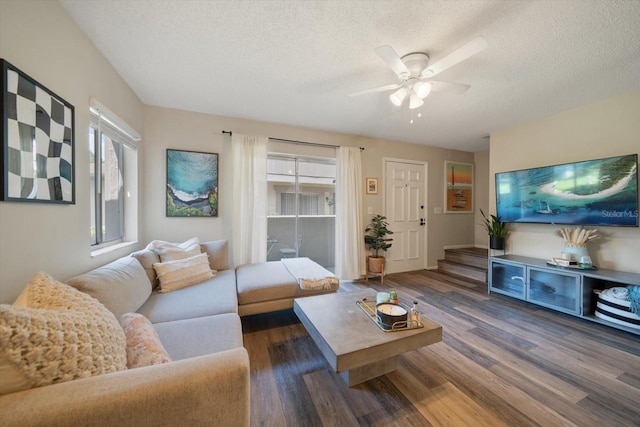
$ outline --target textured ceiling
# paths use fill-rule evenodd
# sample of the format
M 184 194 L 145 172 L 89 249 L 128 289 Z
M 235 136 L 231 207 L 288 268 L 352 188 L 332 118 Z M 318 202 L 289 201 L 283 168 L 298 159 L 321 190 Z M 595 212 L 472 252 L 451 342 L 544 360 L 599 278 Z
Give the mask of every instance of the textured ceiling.
M 611 96 L 640 88 L 640 0 L 502 1 L 267 1 L 59 0 L 63 6 L 145 104 L 229 116 L 470 151 L 487 150 L 489 133 Z M 490 45 L 485 50 L 436 76 L 438 80 L 470 84 L 472 89 L 461 95 L 432 93 L 419 110 L 423 115 L 411 125 L 408 107 L 393 107 L 386 92 L 351 98 L 347 94 L 397 82 L 397 78 L 373 50 L 380 45 L 389 44 L 401 55 L 418 51 L 428 53 L 432 63 L 478 35 L 484 36 Z

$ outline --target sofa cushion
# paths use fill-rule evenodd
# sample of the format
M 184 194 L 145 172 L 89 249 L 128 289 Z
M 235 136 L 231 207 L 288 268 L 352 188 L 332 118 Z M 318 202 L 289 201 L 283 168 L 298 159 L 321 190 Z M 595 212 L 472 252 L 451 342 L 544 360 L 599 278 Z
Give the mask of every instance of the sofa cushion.
M 160 262 L 160 258 L 158 254 L 154 251 L 147 249 L 142 250 L 138 251 L 129 255 L 138 260 L 144 269 L 151 283 L 153 288 L 157 287 L 159 283 L 153 264 Z
M 215 241 L 204 242 L 200 244 L 201 250 L 209 255 L 209 262 L 212 270 L 225 270 L 230 268 L 228 249 L 228 240 L 217 240 Z
M 111 263 L 70 279 L 67 283 L 75 288 L 92 296 L 97 299 L 109 309 L 118 318 L 123 314 L 129 312 L 135 312 L 148 298 L 152 290 L 152 285 L 144 269 L 137 259 L 130 256 L 125 256 Z
M 142 315 L 138 313 L 125 313 L 119 320 L 125 334 L 127 344 L 126 349 L 128 369 L 135 368 L 171 362 L 171 360 L 151 322 Z
M 237 313 L 237 301 L 235 274 L 233 269 L 218 271 L 216 276 L 203 282 L 191 286 L 167 293 L 160 293 L 156 289 L 138 311 L 154 323 L 208 316 L 224 313 Z
M 43 273 L 37 273 L 28 284 L 21 299 L 25 305 L 0 305 L 0 364 L 3 375 L 0 376 L 0 394 L 112 372 L 126 369 L 126 340 L 122 329 L 113 314 L 94 298 L 60 282 Z
M 240 318 L 237 314 L 228 313 L 218 315 L 153 324 L 163 344 L 174 361 L 223 351 L 243 346 L 242 333 Z
M 160 282 L 160 292 L 167 292 L 172 291 L 196 284 L 211 278 L 215 275 L 210 268 L 207 254 L 202 253 L 187 258 L 174 260 L 153 264 Z
M 296 295 L 299 287 L 295 279 L 280 261 L 267 262 L 241 265 L 236 269 L 237 281 L 238 300 L 239 304 L 246 304 L 292 297 Z
M 237 281 L 238 303 L 242 305 L 254 304 L 287 299 L 324 294 L 330 292 L 335 292 L 338 288 L 339 284 L 331 284 L 330 289 L 325 289 L 309 290 L 301 289 L 296 280 L 281 261 L 272 261 L 268 262 L 241 265 L 236 269 Z

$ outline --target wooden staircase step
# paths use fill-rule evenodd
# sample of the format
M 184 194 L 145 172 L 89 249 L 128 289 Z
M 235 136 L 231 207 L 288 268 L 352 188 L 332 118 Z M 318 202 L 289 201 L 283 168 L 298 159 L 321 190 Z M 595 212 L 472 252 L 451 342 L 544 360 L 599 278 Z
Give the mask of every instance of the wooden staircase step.
M 487 283 L 488 276 L 487 272 L 488 268 L 488 250 L 486 249 L 471 247 L 458 248 L 445 249 L 445 258 L 438 261 L 438 270 L 443 273 L 480 281 Z
M 486 282 L 487 280 L 487 267 L 485 266 L 484 268 L 456 262 L 443 259 L 445 260 L 438 260 L 438 270 L 444 272 L 455 275 L 464 277 L 475 280 Z
M 445 249 L 445 260 L 457 263 L 464 264 L 480 268 L 487 269 L 488 261 L 488 250 L 480 248 L 471 247 L 467 248 Z

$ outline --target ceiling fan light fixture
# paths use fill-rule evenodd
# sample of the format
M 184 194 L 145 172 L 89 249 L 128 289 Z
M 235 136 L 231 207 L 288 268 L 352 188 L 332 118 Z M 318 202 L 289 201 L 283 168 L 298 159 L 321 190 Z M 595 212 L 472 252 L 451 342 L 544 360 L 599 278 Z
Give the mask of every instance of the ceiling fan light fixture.
M 418 108 L 424 104 L 424 102 L 415 92 L 411 92 L 410 98 L 409 109 L 414 109 Z
M 417 82 L 413 87 L 413 89 L 418 97 L 421 99 L 425 98 L 430 94 L 432 87 L 431 83 L 427 82 Z
M 399 88 L 398 90 L 389 96 L 390 100 L 393 104 L 397 106 L 401 106 L 408 93 L 407 89 L 403 87 Z

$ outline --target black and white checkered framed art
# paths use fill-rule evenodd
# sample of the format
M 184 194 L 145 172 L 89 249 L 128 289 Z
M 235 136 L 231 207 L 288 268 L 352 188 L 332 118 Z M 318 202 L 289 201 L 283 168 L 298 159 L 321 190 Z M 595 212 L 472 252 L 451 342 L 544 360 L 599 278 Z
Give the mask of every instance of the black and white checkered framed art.
M 0 94 L 2 149 L 0 153 L 2 164 L 2 173 L 0 177 L 0 201 L 41 202 L 75 204 L 75 149 L 74 126 L 74 107 L 63 99 L 3 59 L 0 59 L 2 86 Z

